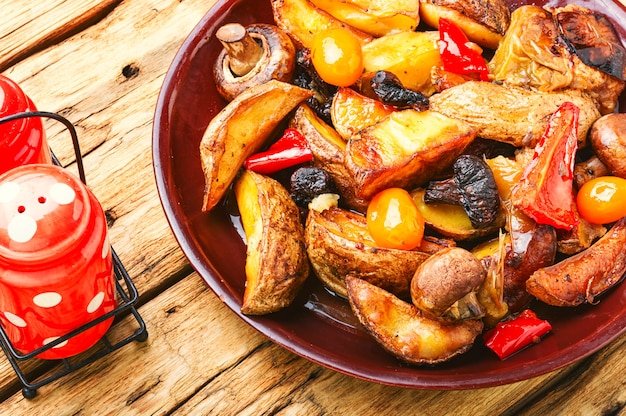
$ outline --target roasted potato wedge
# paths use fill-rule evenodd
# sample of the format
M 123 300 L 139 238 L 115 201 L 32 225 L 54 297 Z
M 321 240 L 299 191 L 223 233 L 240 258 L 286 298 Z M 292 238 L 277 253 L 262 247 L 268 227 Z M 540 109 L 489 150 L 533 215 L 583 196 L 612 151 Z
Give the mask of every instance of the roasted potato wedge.
M 235 184 L 234 190 L 247 242 L 247 253 L 245 270 L 246 284 L 241 310 L 243 314 L 254 315 L 265 314 L 275 312 L 291 304 L 309 274 L 309 266 L 304 239 L 304 230 L 300 220 L 299 210 L 284 187 L 277 181 L 269 177 L 245 170 Z
M 409 189 L 422 184 L 450 165 L 455 159 L 475 137 L 475 131 L 467 124 L 431 110 L 421 112 L 411 109 L 394 112 L 375 125 L 361 131 L 349 141 L 346 150 L 346 165 L 356 184 L 356 194 L 360 199 L 369 200 L 377 193 L 388 187 L 400 187 Z
M 355 185 L 352 177 L 345 166 L 345 153 L 346 143 L 333 128 L 320 119 L 316 114 L 308 105 L 303 103 L 299 106 L 290 122 L 290 126 L 297 129 L 305 136 L 314 156 L 313 164 L 326 170 L 331 176 L 345 204 L 355 209 L 362 211 L 367 208 L 367 202 L 358 198 L 355 194 Z
M 495 222 L 489 226 L 484 228 L 475 228 L 472 224 L 467 214 L 462 206 L 443 203 L 424 203 L 424 196 L 425 190 L 422 188 L 417 188 L 410 193 L 427 226 L 442 235 L 453 238 L 458 241 L 469 241 L 488 236 L 497 232 L 497 230 L 505 224 L 505 218 L 504 211 L 500 214 Z
M 478 1 L 466 0 L 420 0 L 420 11 L 421 19 L 431 27 L 438 28 L 439 18 L 446 18 L 452 21 L 465 33 L 469 40 L 483 47 L 494 49 L 497 48 L 510 23 L 510 14 L 507 4 L 502 0 L 482 0 Z
M 623 246 L 626 242 L 626 217 L 623 217 L 602 237 L 589 248 L 573 256 L 567 258 L 553 265 L 536 270 L 526 282 L 526 288 L 529 293 L 545 303 L 557 306 L 575 306 L 585 303 L 595 303 L 598 296 L 622 280 L 626 269 L 626 251 Z
M 379 70 L 384 70 L 393 73 L 401 82 L 404 87 L 420 92 L 428 96 L 435 92 L 431 77 L 431 69 L 435 66 L 442 66 L 438 43 L 439 35 L 438 31 L 418 32 L 406 31 L 388 35 L 375 39 L 362 47 L 363 62 L 365 78 Z
M 366 217 L 354 212 L 334 207 L 321 212 L 310 210 L 306 221 L 305 234 L 308 256 L 315 274 L 329 289 L 342 296 L 347 296 L 345 281 L 346 276 L 358 277 L 395 294 L 404 297 L 408 297 L 411 278 L 418 267 L 430 254 L 416 250 L 400 250 L 377 247 L 367 228 Z
M 208 212 L 219 202 L 234 179 L 246 158 L 261 148 L 282 120 L 302 101 L 312 96 L 313 92 L 288 83 L 273 80 L 249 89 L 241 93 L 211 120 L 202 138 L 200 145 L 200 156 L 205 179 L 205 188 L 202 209 Z
M 400 299 L 387 291 L 358 278 L 347 276 L 346 281 L 349 302 L 353 311 L 361 323 L 383 348 L 401 360 L 411 364 L 435 364 L 443 362 L 470 349 L 478 335 L 482 332 L 483 324 L 480 320 L 468 320 L 456 321 L 430 318 L 426 316 L 415 306 Z
M 477 136 L 507 143 L 517 147 L 534 147 L 546 128 L 548 119 L 564 102 L 570 101 L 580 109 L 578 135 L 578 143 L 581 148 L 586 145 L 587 135 L 591 125 L 601 116 L 593 100 L 575 90 L 566 90 L 558 92 L 550 92 L 530 91 L 519 87 L 499 85 L 495 83 L 474 81 L 469 81 L 447 89 L 430 97 L 430 109 L 437 111 L 450 117 L 465 121 L 475 129 Z
M 350 88 L 342 87 L 337 90 L 333 98 L 331 105 L 330 112 L 333 125 L 339 135 L 346 141 L 361 130 L 375 124 L 397 109 L 395 107 L 386 105 L 380 101 L 363 95 Z
M 404 31 L 411 31 L 416 29 L 420 21 L 418 0 L 381 1 L 371 0 L 346 0 L 342 1 L 330 0 L 310 0 L 314 5 L 341 21 L 363 32 L 379 37 L 393 32 Z
M 363 45 L 372 40 L 372 36 L 360 31 L 337 19 L 321 9 L 317 7 L 309 0 L 271 0 L 274 19 L 278 27 L 287 32 L 298 46 L 311 49 L 313 44 L 313 39 L 316 34 L 325 30 L 337 27 L 341 27 L 351 32 L 360 40 Z

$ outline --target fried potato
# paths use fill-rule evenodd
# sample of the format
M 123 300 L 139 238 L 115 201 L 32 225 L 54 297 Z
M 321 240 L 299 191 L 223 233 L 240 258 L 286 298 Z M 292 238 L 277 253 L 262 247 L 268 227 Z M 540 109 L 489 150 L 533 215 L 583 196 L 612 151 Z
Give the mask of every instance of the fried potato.
M 362 47 L 364 78 L 380 70 L 389 71 L 397 77 L 405 88 L 420 92 L 428 96 L 435 92 L 431 77 L 432 68 L 443 64 L 440 56 L 438 43 L 439 35 L 438 31 L 418 32 L 405 31 L 388 35 L 375 39 Z
M 510 13 L 506 2 L 502 0 L 481 0 L 477 1 L 471 0 L 420 0 L 420 14 L 423 21 L 431 27 L 438 27 L 439 18 L 446 18 L 454 22 L 466 35 L 472 41 L 486 48 L 496 49 L 510 23 Z
M 377 193 L 386 188 L 393 187 L 411 188 L 431 179 L 439 172 L 448 167 L 475 137 L 475 132 L 468 124 L 448 117 L 440 113 L 428 110 L 421 112 L 411 109 L 394 112 L 375 125 L 361 131 L 349 141 L 346 150 L 346 166 L 353 177 L 357 188 L 356 194 L 360 199 L 369 200 Z
M 511 144 L 517 147 L 534 147 L 545 130 L 550 117 L 565 101 L 570 101 L 580 109 L 578 136 L 578 143 L 581 148 L 585 146 L 588 131 L 600 115 L 594 101 L 578 91 L 568 90 L 557 92 L 548 92 L 532 91 L 510 85 L 506 86 L 488 82 L 470 81 L 447 89 L 430 97 L 430 108 L 453 118 L 465 121 L 475 129 L 478 136 Z
M 364 45 L 372 39 L 371 35 L 362 32 L 337 19 L 314 5 L 310 0 L 271 0 L 274 19 L 278 27 L 287 32 L 298 46 L 311 49 L 313 44 L 313 39 L 316 34 L 325 30 L 337 27 L 341 27 L 353 33 Z
M 361 130 L 375 124 L 397 109 L 395 107 L 383 104 L 381 101 L 370 98 L 363 95 L 350 88 L 344 87 L 339 87 L 333 98 L 330 110 L 333 125 L 339 135 L 346 141 Z
M 200 145 L 201 162 L 205 178 L 205 189 L 202 207 L 203 211 L 209 211 L 220 201 L 246 159 L 265 145 L 269 137 L 286 115 L 290 112 L 302 101 L 311 96 L 314 92 L 281 81 L 273 80 L 249 89 L 241 93 L 211 120 L 202 138 Z
M 411 364 L 435 364 L 443 362 L 470 349 L 476 337 L 482 332 L 483 324 L 480 320 L 469 320 L 457 321 L 428 318 L 415 306 L 400 299 L 387 291 L 358 278 L 348 276 L 346 280 L 349 301 L 353 311 L 361 323 L 383 348 L 400 359 Z
M 358 277 L 395 294 L 401 296 L 408 296 L 411 278 L 420 264 L 431 255 L 422 251 L 389 249 L 378 247 L 369 233 L 365 216 L 335 207 L 320 212 L 311 209 L 308 214 L 305 230 L 308 256 L 315 274 L 329 289 L 342 296 L 347 296 L 345 281 L 346 276 Z
M 626 269 L 626 251 L 624 247 L 626 240 L 626 217 L 623 217 L 602 237 L 589 248 L 573 256 L 567 258 L 553 265 L 539 269 L 532 274 L 526 283 L 526 288 L 529 293 L 545 303 L 557 306 L 575 306 L 585 303 L 595 303 L 598 296 L 622 280 Z
M 412 31 L 416 29 L 419 23 L 419 0 L 401 0 L 391 1 L 369 0 L 346 0 L 342 1 L 330 0 L 310 0 L 313 4 L 336 18 L 357 29 L 374 36 L 382 36 L 389 33 L 400 31 Z
M 322 168 L 330 174 L 344 202 L 352 208 L 362 211 L 367 208 L 367 202 L 356 197 L 355 192 L 355 184 L 345 165 L 345 149 L 347 144 L 340 136 L 335 129 L 324 122 L 308 105 L 303 103 L 299 106 L 290 122 L 290 126 L 300 131 L 305 137 L 313 154 L 313 165 Z
M 304 240 L 304 230 L 300 220 L 299 210 L 284 187 L 277 181 L 269 177 L 245 170 L 235 184 L 235 194 L 247 242 L 247 253 L 245 270 L 246 284 L 241 310 L 243 314 L 254 315 L 275 312 L 291 304 L 309 274 L 309 265 Z

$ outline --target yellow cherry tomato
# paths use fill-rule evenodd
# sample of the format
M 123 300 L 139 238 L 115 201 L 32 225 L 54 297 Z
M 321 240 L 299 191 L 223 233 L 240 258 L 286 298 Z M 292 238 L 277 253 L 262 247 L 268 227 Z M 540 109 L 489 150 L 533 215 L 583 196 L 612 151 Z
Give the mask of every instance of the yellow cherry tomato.
M 579 213 L 582 217 L 591 223 L 596 224 L 607 224 L 616 221 L 626 215 L 626 179 L 612 176 L 603 176 L 591 180 L 587 182 L 579 189 L 576 202 Z
M 369 232 L 376 243 L 379 247 L 410 250 L 420 246 L 424 233 L 424 219 L 407 191 L 400 188 L 389 188 L 378 193 L 369 203 L 367 211 L 367 224 Z
M 359 78 L 363 71 L 362 51 L 360 41 L 348 30 L 341 28 L 333 28 L 317 33 L 314 37 L 311 52 L 313 66 L 323 80 L 331 85 L 347 87 L 355 83 Z

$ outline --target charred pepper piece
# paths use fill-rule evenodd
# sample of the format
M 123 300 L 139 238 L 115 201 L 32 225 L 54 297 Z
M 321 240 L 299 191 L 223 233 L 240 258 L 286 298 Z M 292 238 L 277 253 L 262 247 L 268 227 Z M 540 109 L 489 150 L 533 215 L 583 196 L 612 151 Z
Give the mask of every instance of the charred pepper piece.
M 460 155 L 453 164 L 454 177 L 443 180 L 430 182 L 425 190 L 424 199 L 425 203 L 435 203 L 440 202 L 462 206 L 466 212 L 474 228 L 484 228 L 494 223 L 498 216 L 500 208 L 500 201 L 494 176 L 490 168 L 482 158 L 472 155 Z
M 412 108 L 419 111 L 422 111 L 428 108 L 429 100 L 424 94 L 404 87 L 398 77 L 389 71 L 379 70 L 374 75 L 370 81 L 371 88 L 374 93 L 384 104 L 391 105 L 401 108 Z

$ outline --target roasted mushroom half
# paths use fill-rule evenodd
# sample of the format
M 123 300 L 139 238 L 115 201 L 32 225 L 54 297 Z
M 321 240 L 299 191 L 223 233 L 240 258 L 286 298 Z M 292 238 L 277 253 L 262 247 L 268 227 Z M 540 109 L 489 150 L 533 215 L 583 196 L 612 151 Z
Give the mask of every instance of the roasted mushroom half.
M 255 24 L 245 27 L 236 23 L 223 25 L 215 34 L 224 47 L 220 53 L 213 67 L 213 73 L 218 93 L 229 102 L 242 92 L 250 87 L 264 83 L 273 79 L 286 82 L 290 82 L 294 74 L 296 49 L 288 35 L 276 26 L 268 24 Z

